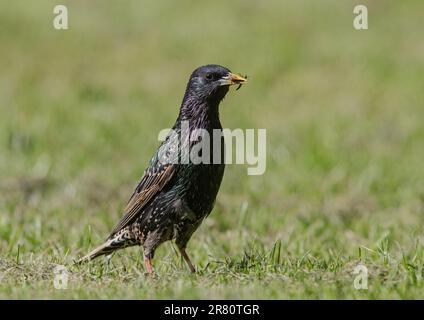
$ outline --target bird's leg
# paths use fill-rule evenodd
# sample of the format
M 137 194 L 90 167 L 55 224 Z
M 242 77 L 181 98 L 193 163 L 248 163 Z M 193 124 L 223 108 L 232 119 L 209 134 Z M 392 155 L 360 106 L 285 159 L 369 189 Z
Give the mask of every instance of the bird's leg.
M 151 260 L 152 259 L 146 256 L 144 256 L 144 261 L 146 268 L 147 273 L 152 274 L 153 272 L 153 268 Z
M 179 250 L 182 256 L 186 262 L 191 272 L 194 273 L 196 272 L 195 268 L 192 263 L 189 257 L 186 252 L 185 248 L 178 247 Z

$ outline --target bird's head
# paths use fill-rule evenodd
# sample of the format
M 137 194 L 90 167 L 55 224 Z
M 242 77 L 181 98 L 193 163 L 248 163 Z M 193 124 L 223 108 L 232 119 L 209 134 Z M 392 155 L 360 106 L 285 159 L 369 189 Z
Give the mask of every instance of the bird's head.
M 200 101 L 214 104 L 218 104 L 225 96 L 229 90 L 229 86 L 237 84 L 241 84 L 247 81 L 247 79 L 239 75 L 232 73 L 229 69 L 219 65 L 215 65 L 211 64 L 211 65 L 202 66 L 193 71 L 189 80 L 187 87 L 186 96 L 193 96 Z

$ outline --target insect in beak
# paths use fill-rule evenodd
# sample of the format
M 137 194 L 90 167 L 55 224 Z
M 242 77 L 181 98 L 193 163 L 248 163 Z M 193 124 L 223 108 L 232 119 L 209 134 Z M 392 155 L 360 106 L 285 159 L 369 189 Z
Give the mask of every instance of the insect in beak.
M 236 87 L 236 91 L 240 89 L 244 82 L 240 82 L 237 88 Z M 246 75 L 244 75 L 244 79 L 246 79 L 247 81 L 248 76 Z
M 244 77 L 240 75 L 232 73 L 228 73 L 227 75 L 220 79 L 219 84 L 222 85 L 238 85 L 240 86 L 236 89 L 240 88 L 241 84 L 245 83 L 247 81 L 246 77 Z

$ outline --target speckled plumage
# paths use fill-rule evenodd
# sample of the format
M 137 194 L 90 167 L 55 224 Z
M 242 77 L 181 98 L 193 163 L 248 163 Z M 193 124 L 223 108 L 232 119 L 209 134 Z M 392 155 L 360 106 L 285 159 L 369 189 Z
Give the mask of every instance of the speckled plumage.
M 171 132 L 159 147 L 150 161 L 149 165 L 124 210 L 124 216 L 112 231 L 104 244 L 94 250 L 78 262 L 84 262 L 125 247 L 137 245 L 143 246 L 147 271 L 152 272 L 151 260 L 158 246 L 166 241 L 175 239 L 176 244 L 191 270 L 194 272 L 194 268 L 185 251 L 187 243 L 204 218 L 208 216 L 212 209 L 223 177 L 225 165 L 223 160 L 224 150 L 223 137 L 214 135 L 213 130 L 222 128 L 219 118 L 219 104 L 229 90 L 229 85 L 243 83 L 245 79 L 230 72 L 227 68 L 216 65 L 207 65 L 196 69 L 191 76 L 181 105 L 179 114 Z M 181 160 L 183 148 L 177 148 L 180 137 L 188 137 L 196 129 L 204 129 L 210 134 L 210 163 L 176 163 L 176 159 Z M 214 139 L 221 139 L 221 160 L 219 164 L 212 164 Z M 196 141 L 185 140 L 182 144 L 189 143 L 191 147 Z M 181 125 L 187 121 L 189 126 Z

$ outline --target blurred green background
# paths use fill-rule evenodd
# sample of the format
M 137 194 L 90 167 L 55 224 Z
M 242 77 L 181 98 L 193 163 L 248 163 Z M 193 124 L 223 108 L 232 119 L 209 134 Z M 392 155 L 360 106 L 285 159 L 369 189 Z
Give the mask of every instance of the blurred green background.
M 53 29 L 53 8 L 58 1 L 1 1 L 0 6 L 0 298 L 423 298 L 424 161 L 424 54 L 422 1 L 263 1 L 241 0 L 204 2 L 196 1 L 59 1 L 68 7 L 69 30 L 60 31 Z M 262 176 L 247 176 L 247 165 L 229 165 L 213 212 L 192 238 L 188 250 L 201 272 L 190 276 L 171 243 L 161 246 L 155 258 L 156 277 L 145 277 L 140 249 L 133 248 L 117 253 L 107 268 L 101 260 L 75 269 L 68 264 L 102 241 L 121 215 L 121 211 L 158 143 L 156 134 L 174 123 L 189 74 L 199 65 L 216 63 L 250 76 L 250 82 L 237 92 L 231 91 L 221 106 L 221 121 L 226 128 L 267 128 L 267 172 Z M 70 269 L 69 290 L 53 289 L 54 264 L 66 264 Z M 357 31 L 352 25 L 356 3 L 368 6 L 369 30 Z M 362 262 L 369 270 L 368 290 L 353 289 L 353 269 Z

